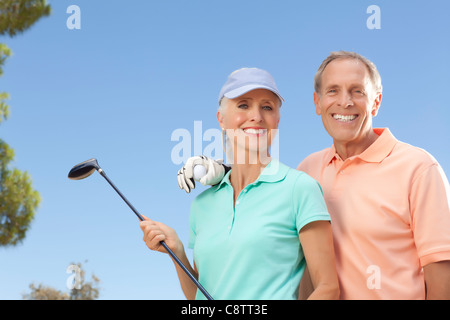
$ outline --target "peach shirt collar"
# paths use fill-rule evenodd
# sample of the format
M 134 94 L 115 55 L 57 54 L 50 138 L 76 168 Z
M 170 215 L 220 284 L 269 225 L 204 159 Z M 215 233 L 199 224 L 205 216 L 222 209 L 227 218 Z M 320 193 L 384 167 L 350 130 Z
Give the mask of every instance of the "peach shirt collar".
M 392 134 L 388 128 L 373 128 L 374 132 L 380 137 L 361 154 L 348 158 L 350 159 L 359 158 L 366 162 L 373 162 L 378 163 L 384 160 L 391 152 L 398 141 Z M 326 156 L 326 164 L 330 164 L 334 159 L 340 160 L 342 161 L 340 157 L 337 153 L 334 144 L 333 144 Z

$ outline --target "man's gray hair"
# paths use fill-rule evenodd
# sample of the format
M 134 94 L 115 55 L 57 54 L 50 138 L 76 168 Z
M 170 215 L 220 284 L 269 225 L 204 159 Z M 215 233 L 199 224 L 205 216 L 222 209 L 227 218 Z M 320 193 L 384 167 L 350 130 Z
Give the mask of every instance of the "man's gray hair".
M 369 71 L 369 75 L 376 93 L 381 93 L 382 91 L 381 77 L 374 63 L 368 59 L 359 54 L 354 52 L 344 51 L 338 51 L 334 52 L 331 52 L 329 56 L 324 60 L 318 69 L 314 78 L 314 89 L 316 93 L 320 94 L 322 76 L 323 72 L 328 64 L 332 61 L 338 59 L 353 59 L 358 60 L 364 63 Z

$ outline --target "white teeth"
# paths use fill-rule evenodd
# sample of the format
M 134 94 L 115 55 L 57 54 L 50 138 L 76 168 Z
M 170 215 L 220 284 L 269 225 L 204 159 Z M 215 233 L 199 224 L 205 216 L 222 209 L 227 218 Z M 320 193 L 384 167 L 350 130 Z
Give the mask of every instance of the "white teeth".
M 249 134 L 256 134 L 258 135 L 263 134 L 267 131 L 264 129 L 254 129 L 250 128 L 248 129 L 244 129 L 243 131 Z
M 332 114 L 333 118 L 339 121 L 346 122 L 352 121 L 352 120 L 356 119 L 357 115 L 348 115 Z

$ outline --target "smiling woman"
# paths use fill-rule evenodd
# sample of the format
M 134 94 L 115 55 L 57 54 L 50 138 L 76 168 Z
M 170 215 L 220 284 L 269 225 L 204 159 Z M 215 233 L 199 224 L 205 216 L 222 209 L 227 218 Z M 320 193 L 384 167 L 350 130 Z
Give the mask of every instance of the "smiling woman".
M 264 89 L 257 89 L 251 91 L 240 97 L 233 99 L 224 98 L 226 107 L 217 112 L 217 118 L 222 129 L 226 134 L 228 140 L 225 146 L 229 146 L 232 152 L 226 152 L 231 163 L 238 164 L 243 164 L 247 163 L 251 164 L 262 163 L 267 164 L 270 157 L 269 151 L 273 138 L 276 133 L 280 119 L 280 112 L 281 102 L 277 96 L 272 92 Z
M 194 201 L 191 207 L 189 247 L 195 250 L 193 271 L 215 299 L 299 299 L 299 286 L 307 260 L 315 288 L 310 298 L 330 299 L 339 297 L 339 293 L 329 216 L 320 187 L 317 182 L 307 175 L 288 167 L 271 157 L 269 148 L 279 124 L 282 98 L 271 75 L 267 71 L 255 68 L 243 68 L 232 73 L 228 78 L 219 95 L 219 110 L 216 117 L 227 138 L 225 146 L 231 150 L 232 168 L 218 184 L 200 194 Z M 164 224 L 148 220 L 141 223 L 145 242 L 150 249 L 165 252 L 158 242 L 163 241 L 188 264 L 184 248 L 175 231 Z M 204 299 L 203 295 L 190 283 L 182 273 L 177 272 L 186 298 Z

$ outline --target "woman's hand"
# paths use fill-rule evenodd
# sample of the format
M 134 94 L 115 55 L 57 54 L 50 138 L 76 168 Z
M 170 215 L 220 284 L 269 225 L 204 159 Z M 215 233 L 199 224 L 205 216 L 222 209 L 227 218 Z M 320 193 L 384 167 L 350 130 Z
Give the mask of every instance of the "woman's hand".
M 175 231 L 175 230 L 162 223 L 151 220 L 147 217 L 143 216 L 145 220 L 140 222 L 140 227 L 144 234 L 143 239 L 149 249 L 160 252 L 167 253 L 167 250 L 161 245 L 161 241 L 164 241 L 169 248 L 176 254 L 182 251 L 184 252 L 184 248 Z
M 176 233 L 173 229 L 159 222 L 153 221 L 144 216 L 142 217 L 146 220 L 140 222 L 140 227 L 144 234 L 143 239 L 149 249 L 160 252 L 167 253 L 167 250 L 159 243 L 163 240 L 166 244 L 181 261 L 193 276 L 198 279 L 198 272 L 191 265 L 186 256 L 183 245 Z M 180 267 L 172 257 L 182 289 L 187 299 L 195 299 L 197 287 Z

